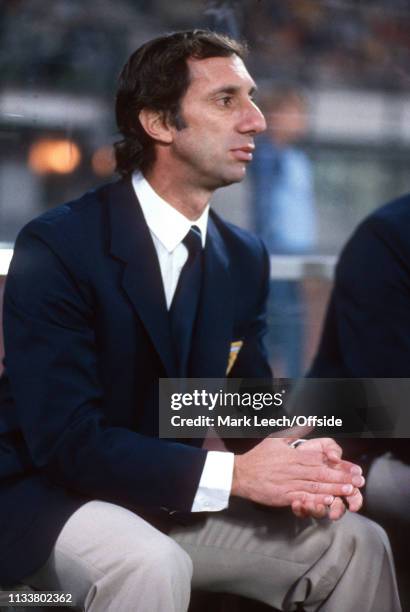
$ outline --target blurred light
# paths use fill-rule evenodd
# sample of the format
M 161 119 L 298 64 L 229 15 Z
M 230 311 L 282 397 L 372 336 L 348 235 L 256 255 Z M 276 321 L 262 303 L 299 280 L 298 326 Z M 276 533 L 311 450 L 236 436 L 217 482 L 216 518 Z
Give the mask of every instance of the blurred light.
M 66 174 L 73 172 L 79 165 L 81 158 L 80 150 L 77 144 L 72 141 L 64 139 L 43 139 L 35 142 L 31 147 L 29 153 L 29 166 L 34 173 L 41 174 L 51 173 Z
M 95 174 L 99 176 L 108 176 L 112 174 L 115 169 L 115 165 L 114 154 L 112 146 L 107 145 L 101 147 L 95 151 L 92 157 L 91 163 Z

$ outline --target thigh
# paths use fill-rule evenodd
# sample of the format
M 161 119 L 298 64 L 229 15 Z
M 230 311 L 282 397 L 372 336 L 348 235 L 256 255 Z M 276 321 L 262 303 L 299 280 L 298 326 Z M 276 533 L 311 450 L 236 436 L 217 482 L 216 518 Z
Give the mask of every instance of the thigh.
M 337 524 L 327 520 L 317 522 L 310 519 L 297 519 L 289 509 L 266 509 L 241 499 L 233 498 L 228 510 L 210 515 L 205 524 L 173 529 L 169 535 L 190 555 L 193 562 L 193 588 L 233 593 L 258 600 L 281 609 L 294 586 L 305 576 L 309 575 L 309 580 L 316 590 L 317 601 L 324 600 L 335 586 L 351 555 L 351 547 L 348 538 L 339 537 L 335 547 L 335 533 L 349 530 L 349 524 L 361 518 L 348 516 Z
M 131 566 L 146 565 L 163 555 L 167 556 L 170 546 L 176 548 L 172 540 L 134 513 L 120 506 L 102 501 L 92 501 L 85 504 L 74 513 L 65 524 L 57 540 L 51 555 L 45 565 L 32 575 L 25 578 L 22 582 L 38 590 L 57 590 L 72 593 L 76 605 L 82 608 L 92 585 L 102 581 L 108 574 L 113 575 L 113 588 L 115 589 L 115 573 L 117 573 L 118 590 L 123 582 L 124 574 L 128 572 L 127 559 Z

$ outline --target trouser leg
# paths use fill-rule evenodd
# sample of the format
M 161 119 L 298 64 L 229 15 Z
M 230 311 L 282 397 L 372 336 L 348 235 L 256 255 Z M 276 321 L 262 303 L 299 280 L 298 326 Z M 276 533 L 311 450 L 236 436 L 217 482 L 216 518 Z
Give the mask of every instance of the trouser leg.
M 192 562 L 184 550 L 170 538 L 160 532 L 135 514 L 119 506 L 99 501 L 93 501 L 84 505 L 70 517 L 59 536 L 52 554 L 45 565 L 37 572 L 23 581 L 39 590 L 59 590 L 71 593 L 78 607 L 89 612 L 185 612 L 189 606 Z
M 91 502 L 78 510 L 67 522 L 46 565 L 25 581 L 33 587 L 44 590 L 60 590 L 73 593 L 77 605 L 88 611 L 185 612 L 188 607 L 193 564 L 193 586 L 204 589 L 231 592 L 265 602 L 281 610 L 296 610 L 332 612 L 396 612 L 400 610 L 389 546 L 383 530 L 367 519 L 349 514 L 337 523 L 296 519 L 288 509 L 270 511 L 235 498 L 226 512 L 210 514 L 204 524 L 174 529 L 170 537 L 164 535 L 134 514 L 120 507 L 102 502 Z
M 230 592 L 258 600 L 280 610 L 296 610 L 332 612 L 400 612 L 396 583 L 389 545 L 383 530 L 367 519 L 348 513 L 339 522 L 304 520 L 296 519 L 288 509 L 268 511 L 242 500 L 233 500 L 229 510 L 209 516 L 205 524 L 175 529 L 170 534 L 188 553 L 194 562 L 193 587 L 205 590 Z

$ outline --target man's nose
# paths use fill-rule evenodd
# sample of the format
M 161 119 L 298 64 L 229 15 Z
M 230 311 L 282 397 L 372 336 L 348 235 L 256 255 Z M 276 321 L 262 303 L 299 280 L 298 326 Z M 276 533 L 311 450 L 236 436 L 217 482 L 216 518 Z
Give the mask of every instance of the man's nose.
M 257 134 L 266 130 L 266 126 L 267 127 L 265 118 L 261 111 L 254 102 L 250 102 L 248 106 L 244 110 L 239 128 L 241 132 L 248 133 Z

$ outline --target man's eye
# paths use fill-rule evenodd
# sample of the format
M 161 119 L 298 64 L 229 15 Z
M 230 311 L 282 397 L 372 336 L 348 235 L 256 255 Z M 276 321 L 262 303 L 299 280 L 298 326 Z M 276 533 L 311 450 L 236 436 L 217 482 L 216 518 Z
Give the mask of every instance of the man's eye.
M 230 106 L 230 105 L 232 101 L 232 96 L 224 96 L 218 100 L 218 102 L 220 105 L 225 107 Z

